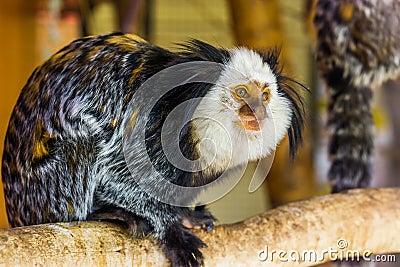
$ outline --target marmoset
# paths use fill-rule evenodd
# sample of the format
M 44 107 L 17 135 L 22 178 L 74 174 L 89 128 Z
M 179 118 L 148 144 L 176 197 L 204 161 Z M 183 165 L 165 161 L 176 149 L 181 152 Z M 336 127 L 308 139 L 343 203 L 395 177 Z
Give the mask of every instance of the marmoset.
M 371 168 L 370 158 L 373 148 L 373 123 L 371 107 L 372 92 L 374 88 L 379 88 L 383 82 L 400 76 L 400 0 L 315 0 L 315 11 L 313 23 L 316 31 L 316 51 L 317 67 L 327 84 L 329 92 L 328 125 L 331 131 L 329 151 L 332 162 L 328 175 L 334 192 L 355 188 L 369 186 L 371 178 Z
M 276 48 L 263 52 L 240 47 L 229 49 L 218 48 L 194 39 L 179 45 L 178 50 L 174 52 L 152 45 L 136 36 L 114 33 L 106 35 L 87 37 L 74 41 L 52 56 L 35 70 L 26 83 L 13 110 L 6 135 L 2 163 L 2 174 L 9 222 L 12 227 L 53 222 L 92 220 L 115 220 L 127 226 L 132 235 L 152 235 L 160 245 L 173 266 L 198 266 L 203 264 L 203 257 L 199 249 L 206 245 L 187 228 L 202 227 L 212 230 L 214 218 L 204 207 L 187 207 L 171 205 L 153 196 L 140 185 L 137 181 L 148 181 L 155 190 L 163 185 L 158 179 L 164 179 L 172 184 L 187 187 L 201 186 L 217 179 L 227 165 L 225 161 L 231 157 L 225 148 L 233 144 L 236 150 L 249 152 L 232 155 L 232 168 L 265 157 L 272 152 L 283 137 L 288 133 L 292 157 L 301 141 L 304 116 L 303 93 L 306 88 L 295 80 L 283 74 L 278 60 L 279 52 Z M 156 103 L 150 103 L 152 99 L 142 98 L 135 108 L 129 106 L 139 89 L 154 76 L 169 68 L 191 62 L 212 62 L 222 65 L 220 72 L 210 69 L 210 75 L 218 74 L 215 82 L 191 82 L 179 84 L 164 94 L 161 89 L 165 82 L 161 76 L 149 90 L 161 96 Z M 182 112 L 190 119 L 178 133 L 179 149 L 187 160 L 207 159 L 202 167 L 193 171 L 181 169 L 169 162 L 162 144 L 162 128 L 170 113 L 184 102 L 194 98 L 199 99 Z M 127 129 L 136 129 L 139 120 L 146 119 L 139 111 L 148 105 L 154 105 L 145 122 L 144 151 L 137 148 L 136 143 L 127 146 L 129 151 L 139 161 L 133 163 L 134 168 L 129 168 L 123 151 L 124 135 Z M 142 158 L 149 158 L 156 172 L 149 172 L 141 163 Z M 221 122 L 230 138 L 225 138 L 214 122 Z M 215 140 L 213 150 L 202 140 Z M 191 71 L 196 77 L 196 69 L 192 67 Z M 171 196 L 178 197 L 174 192 L 168 192 Z M 195 195 L 185 196 L 195 200 Z M 139 137 L 132 142 L 140 142 Z

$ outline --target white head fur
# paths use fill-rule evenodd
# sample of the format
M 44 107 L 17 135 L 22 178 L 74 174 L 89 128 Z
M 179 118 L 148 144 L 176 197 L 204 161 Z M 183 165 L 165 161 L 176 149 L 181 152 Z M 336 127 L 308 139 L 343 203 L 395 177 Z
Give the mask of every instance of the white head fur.
M 278 92 L 278 81 L 276 75 L 259 54 L 246 48 L 236 48 L 230 51 L 231 57 L 222 71 L 218 81 L 209 91 L 196 109 L 193 122 L 194 132 L 200 141 L 197 148 L 200 153 L 200 159 L 204 167 L 210 166 L 213 171 L 222 171 L 228 167 L 233 167 L 268 156 L 271 152 L 275 150 L 277 145 L 285 135 L 291 122 L 292 111 L 289 100 Z M 268 85 L 270 92 L 270 100 L 265 106 L 267 117 L 262 123 L 259 131 L 247 130 L 241 126 L 238 111 L 241 105 L 232 95 L 231 91 L 235 86 L 248 84 L 253 81 Z M 219 124 L 216 128 L 215 121 Z

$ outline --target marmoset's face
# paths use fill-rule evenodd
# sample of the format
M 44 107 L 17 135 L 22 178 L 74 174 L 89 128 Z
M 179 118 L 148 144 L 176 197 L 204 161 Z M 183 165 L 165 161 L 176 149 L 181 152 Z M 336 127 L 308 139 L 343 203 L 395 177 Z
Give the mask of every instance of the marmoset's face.
M 196 110 L 196 119 L 193 124 L 198 140 L 212 140 L 212 145 L 199 148 L 200 154 L 205 157 L 205 162 L 211 162 L 215 161 L 216 169 L 224 169 L 227 165 L 227 161 L 233 153 L 233 166 L 241 164 L 251 160 L 255 160 L 265 157 L 272 152 L 287 132 L 292 118 L 292 112 L 289 100 L 279 92 L 277 76 L 267 62 L 264 61 L 260 54 L 244 48 L 237 48 L 232 51 L 232 56 L 225 66 L 215 86 L 209 91 Z
M 265 119 L 267 118 L 267 114 L 266 107 L 270 101 L 271 93 L 268 84 L 264 82 L 260 82 L 253 80 L 246 84 L 236 86 L 231 89 L 231 93 L 233 97 L 241 107 L 237 111 L 239 121 L 234 123 L 238 126 L 244 127 L 244 129 L 251 131 L 260 131 L 264 124 Z

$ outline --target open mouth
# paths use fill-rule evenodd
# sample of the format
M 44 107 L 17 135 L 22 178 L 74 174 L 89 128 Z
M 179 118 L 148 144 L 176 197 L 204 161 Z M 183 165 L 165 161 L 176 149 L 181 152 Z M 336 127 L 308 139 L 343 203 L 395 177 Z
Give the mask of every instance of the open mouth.
M 261 128 L 259 123 L 258 120 L 250 120 L 246 121 L 242 121 L 243 127 L 247 130 L 255 131 L 259 131 L 260 129 Z
M 260 131 L 262 126 L 261 125 L 262 123 L 254 116 L 243 116 L 239 122 L 237 123 L 241 126 L 247 130 L 252 131 Z

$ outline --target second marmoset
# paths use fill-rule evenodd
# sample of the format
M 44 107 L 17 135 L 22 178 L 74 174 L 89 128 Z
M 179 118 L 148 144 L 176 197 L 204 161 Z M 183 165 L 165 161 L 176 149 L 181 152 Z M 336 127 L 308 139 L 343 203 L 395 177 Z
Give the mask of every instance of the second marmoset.
M 212 228 L 214 217 L 204 208 L 194 209 L 167 204 L 151 196 L 137 183 L 137 179 L 151 181 L 155 188 L 161 185 L 153 173 L 147 173 L 141 166 L 129 169 L 123 153 L 123 138 L 126 127 L 135 127 L 134 119 L 141 119 L 140 106 L 135 107 L 139 113 L 132 114 L 129 106 L 136 91 L 155 74 L 170 67 L 189 62 L 214 62 L 222 65 L 215 83 L 193 82 L 179 85 L 160 97 L 158 103 L 148 103 L 149 99 L 142 99 L 142 105 L 154 105 L 147 120 L 144 139 L 146 151 L 135 150 L 135 146 L 130 147 L 131 151 L 138 159 L 148 157 L 159 175 L 173 184 L 187 187 L 204 185 L 216 179 L 228 166 L 226 162 L 231 157 L 225 148 L 233 143 L 236 150 L 248 152 L 233 154 L 230 166 L 234 167 L 268 156 L 284 136 L 288 133 L 292 156 L 301 140 L 303 121 L 302 85 L 281 73 L 276 49 L 262 52 L 245 48 L 221 49 L 197 40 L 182 44 L 178 52 L 172 52 L 150 44 L 135 36 L 116 33 L 78 39 L 59 51 L 35 70 L 22 90 L 11 117 L 5 141 L 2 165 L 2 174 L 9 222 L 12 227 L 53 222 L 96 219 L 117 220 L 125 224 L 133 235 L 150 234 L 156 239 L 174 266 L 200 266 L 204 261 L 199 249 L 206 245 L 187 228 L 194 227 Z M 194 171 L 180 169 L 168 161 L 162 145 L 162 128 L 170 113 L 184 102 L 194 98 L 198 99 L 185 114 L 190 118 L 179 134 L 179 147 L 185 157 L 201 165 Z M 214 121 L 220 121 L 230 138 L 224 138 L 220 128 L 216 128 Z M 207 145 L 201 140 L 214 140 L 213 147 Z M 185 196 L 194 200 L 196 196 Z M 160 88 L 163 82 L 160 78 Z

